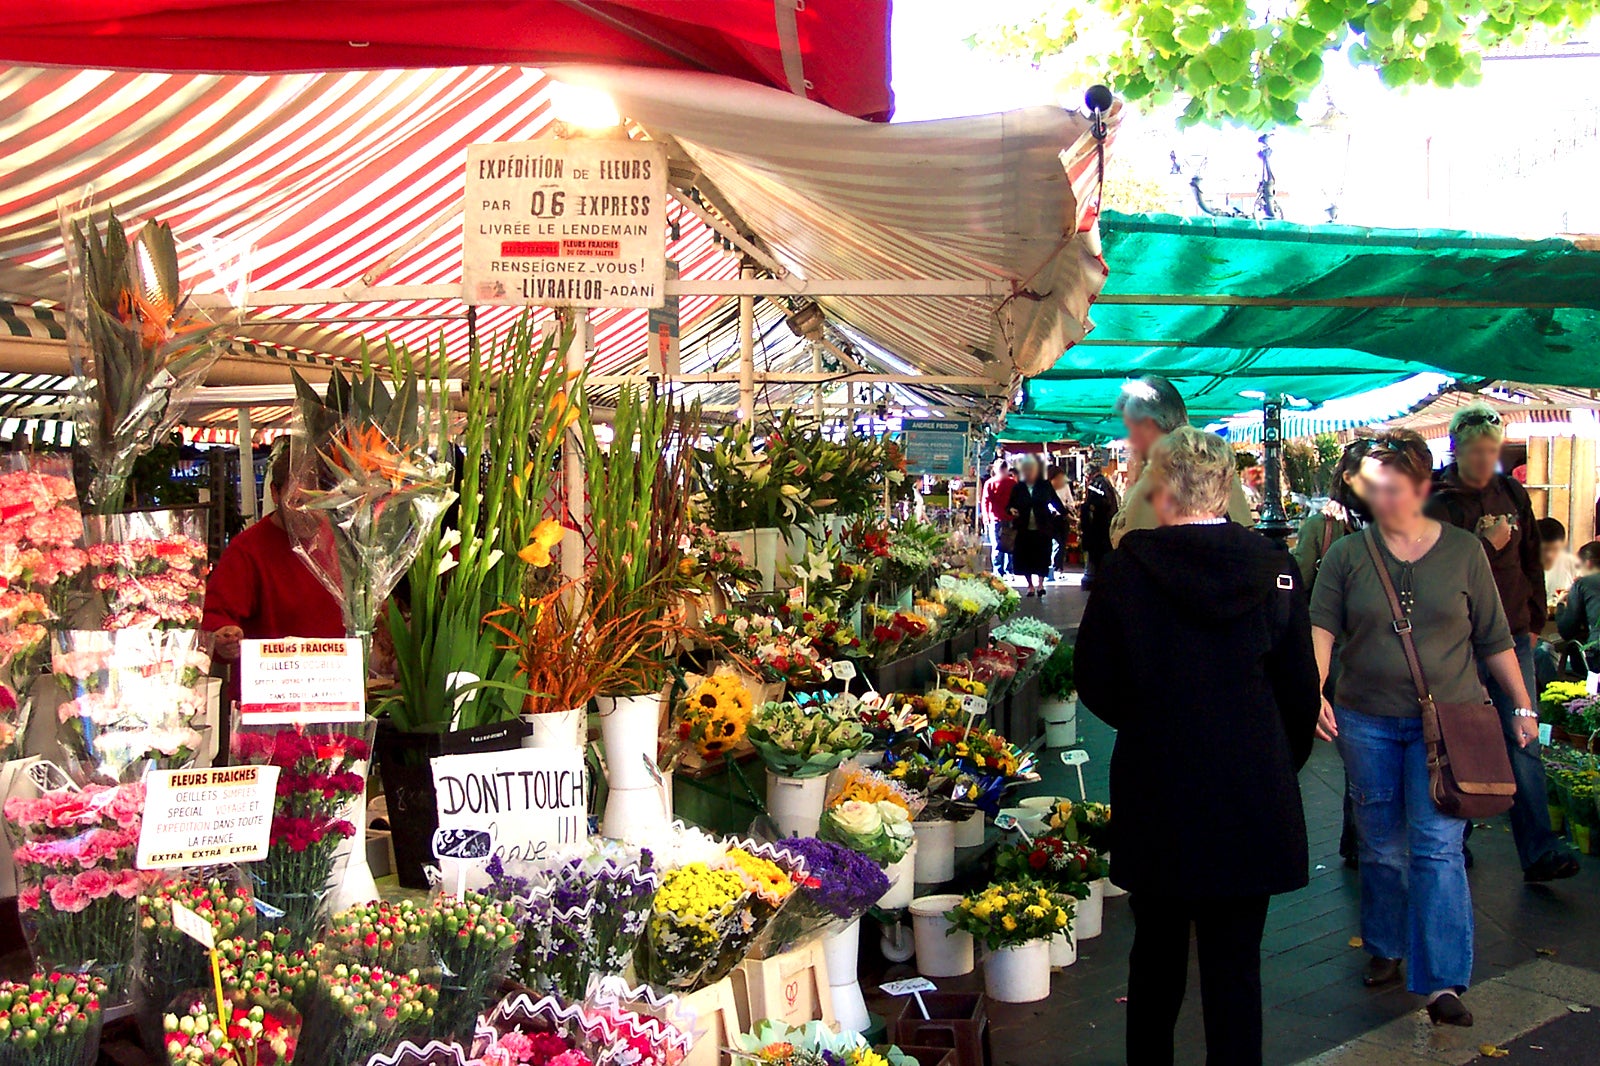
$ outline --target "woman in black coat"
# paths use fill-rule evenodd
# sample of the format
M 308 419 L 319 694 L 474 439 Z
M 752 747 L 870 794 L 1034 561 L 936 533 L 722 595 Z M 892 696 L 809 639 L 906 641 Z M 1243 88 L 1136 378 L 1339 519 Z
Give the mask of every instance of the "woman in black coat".
M 1044 596 L 1047 577 L 1051 569 L 1051 556 L 1054 543 L 1054 527 L 1057 516 L 1065 516 L 1065 509 L 1051 484 L 1041 476 L 1041 468 L 1037 459 L 1029 458 L 1022 462 L 1022 477 L 1013 488 L 1008 508 L 1016 534 L 1013 558 L 1013 573 L 1024 576 L 1028 583 L 1027 596 Z
M 1173 1030 L 1184 995 L 1191 924 L 1197 936 L 1209 1061 L 1239 1066 L 1262 1062 L 1260 946 L 1270 896 L 1307 885 L 1308 847 L 1297 774 L 1310 752 L 1321 700 L 1305 591 L 1294 559 L 1260 535 L 1227 521 L 1227 503 L 1234 476 L 1234 455 L 1222 439 L 1184 426 L 1164 439 L 1150 456 L 1159 529 L 1130 531 L 1102 566 L 1082 620 L 1075 656 L 1079 694 L 1084 706 L 1118 730 L 1110 771 L 1114 843 L 1111 879 L 1129 891 L 1136 925 L 1129 977 L 1127 1059 L 1132 1066 L 1164 1066 L 1173 1062 Z

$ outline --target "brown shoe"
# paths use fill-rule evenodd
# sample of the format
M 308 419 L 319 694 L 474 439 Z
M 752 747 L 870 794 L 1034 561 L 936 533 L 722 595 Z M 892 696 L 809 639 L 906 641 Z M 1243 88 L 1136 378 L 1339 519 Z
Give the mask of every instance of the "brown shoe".
M 1427 1006 L 1428 1015 L 1433 1025 L 1449 1025 L 1461 1027 L 1473 1027 L 1474 1017 L 1455 993 L 1446 993 Z
M 1369 960 L 1362 978 L 1363 985 L 1368 988 L 1378 988 L 1399 982 L 1401 978 L 1402 960 L 1395 958 L 1373 957 Z

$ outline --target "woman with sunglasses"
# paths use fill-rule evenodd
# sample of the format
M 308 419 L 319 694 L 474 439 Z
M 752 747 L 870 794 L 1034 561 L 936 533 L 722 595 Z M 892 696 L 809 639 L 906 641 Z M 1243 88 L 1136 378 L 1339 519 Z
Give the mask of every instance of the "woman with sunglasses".
M 1536 690 L 1533 649 L 1546 623 L 1547 608 L 1541 544 L 1529 495 L 1520 483 L 1499 471 L 1504 432 L 1500 415 L 1486 404 L 1474 403 L 1458 411 L 1449 424 L 1453 462 L 1436 476 L 1427 515 L 1475 535 L 1485 553 L 1514 639 L 1516 657 L 1527 691 Z M 1553 830 L 1547 805 L 1546 780 L 1538 743 L 1516 744 L 1520 719 L 1536 718 L 1530 702 L 1509 691 L 1485 670 L 1481 677 L 1501 716 L 1517 787 L 1510 823 L 1526 883 L 1540 883 L 1577 875 L 1580 863 Z

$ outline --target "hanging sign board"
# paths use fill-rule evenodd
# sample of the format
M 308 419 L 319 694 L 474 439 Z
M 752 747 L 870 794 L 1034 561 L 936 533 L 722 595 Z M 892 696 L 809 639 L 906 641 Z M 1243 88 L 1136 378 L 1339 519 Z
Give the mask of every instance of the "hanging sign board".
M 244 640 L 240 642 L 241 722 L 247 725 L 337 723 L 361 722 L 364 718 L 365 672 L 361 641 L 357 638 L 284 638 L 267 640 Z
M 908 472 L 913 475 L 931 475 L 945 478 L 966 476 L 967 470 L 967 452 L 970 424 L 967 420 L 935 419 L 904 419 L 902 423 L 904 448 Z
M 163 869 L 258 861 L 267 855 L 279 767 L 254 765 L 193 770 L 151 770 L 145 778 L 146 796 L 135 862 L 139 869 Z
M 470 145 L 467 152 L 462 299 L 467 303 L 496 305 L 658 308 L 665 307 L 667 164 L 665 144 L 642 141 L 545 139 L 531 142 Z
M 441 756 L 431 760 L 441 840 L 466 843 L 481 839 L 469 832 L 447 834 L 447 830 L 484 831 L 493 842 L 493 855 L 506 860 L 539 859 L 567 846 L 582 843 L 587 837 L 586 772 L 582 750 L 575 746 L 570 749 L 521 748 Z M 460 856 L 439 853 L 440 866 L 448 883 L 455 879 L 455 871 L 444 867 Z

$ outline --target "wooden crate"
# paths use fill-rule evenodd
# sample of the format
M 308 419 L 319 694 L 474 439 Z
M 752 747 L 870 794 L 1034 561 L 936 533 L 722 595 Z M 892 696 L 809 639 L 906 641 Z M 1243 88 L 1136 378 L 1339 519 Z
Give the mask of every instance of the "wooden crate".
M 764 1018 L 779 1020 L 791 1026 L 799 1027 L 810 1021 L 819 1020 L 831 1026 L 835 1020 L 821 942 L 817 941 L 808 946 L 764 960 L 745 960 L 732 975 L 733 987 L 741 1018 L 747 1027 Z

